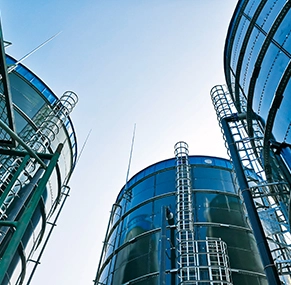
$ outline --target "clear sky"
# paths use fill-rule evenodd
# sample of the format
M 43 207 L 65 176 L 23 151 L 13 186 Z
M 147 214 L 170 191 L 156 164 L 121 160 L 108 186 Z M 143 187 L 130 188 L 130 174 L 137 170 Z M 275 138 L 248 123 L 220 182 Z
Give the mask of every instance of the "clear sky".
M 26 60 L 24 64 L 41 78 L 60 97 L 65 90 L 73 90 L 79 95 L 79 102 L 72 115 L 80 150 L 88 133 L 92 129 L 90 137 L 71 180 L 71 193 L 31 284 L 36 285 L 75 285 L 93 284 L 111 207 L 126 178 L 133 128 L 136 122 L 136 134 L 130 176 L 151 164 L 173 156 L 173 145 L 181 139 L 189 144 L 191 154 L 209 155 L 227 157 L 221 134 L 210 98 L 209 91 L 215 84 L 224 84 L 223 61 L 223 52 L 226 33 L 236 2 L 232 0 L 72 0 L 37 0 L 15 1 L 0 0 L 2 27 L 5 40 L 14 44 L 5 51 L 18 59 L 58 32 L 62 33 Z

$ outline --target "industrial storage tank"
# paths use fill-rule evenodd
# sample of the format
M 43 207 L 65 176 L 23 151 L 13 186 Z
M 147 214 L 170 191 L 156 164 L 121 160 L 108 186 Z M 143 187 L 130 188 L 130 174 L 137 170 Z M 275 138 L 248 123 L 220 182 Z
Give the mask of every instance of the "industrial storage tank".
M 112 209 L 96 278 L 95 284 L 111 285 L 124 284 L 191 284 L 233 284 L 237 285 L 246 284 L 268 284 L 262 266 L 255 239 L 249 225 L 242 201 L 238 194 L 238 190 L 230 161 L 221 158 L 204 156 L 187 156 L 189 175 L 179 173 L 179 162 L 174 158 L 158 162 L 144 169 L 131 178 L 121 190 Z M 178 187 L 187 189 L 183 181 L 190 186 L 190 195 L 179 193 Z M 179 178 L 183 178 L 182 184 L 179 182 Z M 190 223 L 184 223 L 187 218 Z M 181 229 L 183 222 L 185 227 Z
M 41 79 L 26 67 L 10 56 L 3 54 L 4 48 L 0 54 L 1 68 L 0 105 L 0 238 L 0 284 L 29 284 L 46 244 L 55 225 L 56 220 L 69 193 L 68 184 L 76 163 L 77 149 L 76 135 L 69 115 L 79 99 L 73 91 L 67 91 L 59 99 Z

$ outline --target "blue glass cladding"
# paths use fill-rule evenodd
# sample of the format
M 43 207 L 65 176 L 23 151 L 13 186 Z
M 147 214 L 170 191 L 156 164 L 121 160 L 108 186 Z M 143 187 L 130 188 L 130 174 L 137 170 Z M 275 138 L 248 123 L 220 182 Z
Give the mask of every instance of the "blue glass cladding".
M 39 96 L 39 93 L 33 89 L 21 78 L 14 73 L 12 73 L 9 77 L 10 83 L 11 95 L 13 103 L 25 114 L 28 118 L 33 119 L 38 112 L 45 106 L 46 106 L 46 102 L 44 98 L 41 96 Z
M 158 271 L 159 266 L 158 261 L 159 234 L 159 233 L 149 235 L 145 235 L 139 238 L 124 248 L 122 248 L 117 256 L 116 261 L 114 268 L 113 282 L 109 284 L 116 285 L 125 284 L 126 282 L 150 273 Z M 152 284 L 158 284 L 156 283 L 149 283 Z
M 131 204 L 136 205 L 154 196 L 154 184 L 155 177 L 152 176 L 140 183 L 135 187 L 131 190 L 131 195 L 130 193 L 131 197 L 132 195 Z
M 200 166 L 196 167 L 194 166 L 192 169 L 192 176 L 193 178 L 192 183 L 192 187 L 195 189 L 205 189 L 218 190 L 233 193 L 235 193 L 235 191 L 233 183 L 232 178 L 229 172 L 220 169 L 212 168 L 204 168 Z
M 165 160 L 158 163 L 152 165 L 139 172 L 131 178 L 128 182 L 126 186 L 127 188 L 128 189 L 140 180 L 144 178 L 148 175 L 150 175 L 160 170 L 168 170 L 168 168 L 172 168 L 176 165 L 176 161 L 174 157 L 171 159 Z M 227 160 L 222 158 L 203 156 L 189 156 L 189 163 L 192 164 L 197 164 L 219 166 L 225 168 L 232 169 L 232 164 Z M 118 202 L 122 195 L 125 190 L 125 185 L 120 192 L 118 196 L 116 202 L 117 200 Z M 209 165 L 209 161 L 210 159 L 211 163 Z
M 174 169 L 164 172 L 158 173 L 156 176 L 156 183 L 155 194 L 156 196 L 174 191 L 176 186 L 175 183 L 175 179 L 172 179 L 175 177 L 176 173 Z
M 284 0 L 277 0 L 275 1 L 267 1 L 259 16 L 257 20 L 257 24 L 264 29 L 265 32 L 268 33 L 273 23 L 286 1 Z
M 158 280 L 160 258 L 161 249 L 161 228 L 165 217 L 163 211 L 165 206 L 169 207 L 174 217 L 174 224 L 176 217 L 176 178 L 175 159 L 170 159 L 151 166 L 140 172 L 129 181 L 127 189 L 122 189 L 117 204 L 122 206 L 121 214 L 111 218 L 115 222 L 106 238 L 104 258 L 99 273 L 101 278 L 97 278 L 98 282 L 102 281 L 104 285 L 117 285 L 126 283 L 156 285 Z M 231 167 L 230 161 L 211 157 L 199 156 L 201 157 L 188 157 L 192 170 L 192 179 L 194 186 L 197 182 L 201 183 L 201 189 L 194 187 L 192 198 L 194 215 L 195 239 L 204 241 L 206 237 L 220 238 L 227 243 L 229 254 L 230 264 L 237 269 L 253 271 L 255 275 L 263 272 L 253 236 L 248 226 L 244 210 L 239 196 L 235 194 L 234 186 L 227 185 L 232 182 Z M 177 261 L 175 257 L 171 260 L 168 255 L 172 254 L 171 249 L 176 247 L 176 237 L 174 228 L 168 228 L 165 232 L 167 242 L 165 243 L 167 255 L 165 265 L 167 270 L 177 268 Z M 248 278 L 244 279 L 245 284 L 264 284 L 264 277 L 258 276 L 258 280 L 250 283 Z M 121 207 L 114 206 L 113 214 Z M 170 285 L 170 274 L 167 279 Z M 246 264 L 245 260 L 253 260 Z M 135 201 L 135 195 L 140 197 Z M 237 280 L 236 284 L 243 284 Z M 204 182 L 206 186 L 202 186 Z
M 266 120 L 270 106 L 276 91 L 279 82 L 286 67 L 289 62 L 289 58 L 283 53 L 278 49 L 278 47 L 271 43 L 263 61 L 261 66 L 261 70 L 257 80 L 257 83 L 255 91 L 255 96 L 253 102 L 253 110 L 259 114 Z
M 238 29 L 235 35 L 235 40 L 234 38 L 233 46 L 230 63 L 232 69 L 235 70 L 236 70 L 237 61 L 238 59 L 240 50 L 246 33 L 250 22 L 244 16 L 240 21 Z
M 213 222 L 222 223 L 246 227 L 246 220 L 243 212 L 241 211 L 242 207 L 242 202 L 239 197 L 227 194 L 219 193 L 207 193 L 204 191 L 198 192 L 194 192 L 194 205 L 198 205 L 193 209 L 195 213 L 194 216 L 196 222 Z M 203 238 L 203 236 L 200 237 Z
M 19 64 L 16 68 L 15 71 L 18 73 L 28 81 L 42 93 L 48 101 L 52 104 L 58 99 L 53 93 L 53 92 L 49 90 L 47 86 L 37 77 L 30 71 L 25 67 L 23 65 Z M 8 66 L 15 64 L 17 62 L 13 58 L 7 55 L 6 56 L 6 61 Z
M 249 84 L 253 71 L 254 65 L 257 59 L 257 57 L 260 51 L 260 48 L 263 43 L 265 39 L 265 37 L 258 29 L 254 28 L 252 32 L 245 52 L 243 61 L 241 69 L 242 69 L 240 81 L 241 86 L 246 89 L 245 90 L 246 95 L 247 93 Z
M 245 9 L 245 13 L 249 16 L 252 17 L 254 14 L 261 1 L 262 0 L 250 0 L 247 5 Z
M 281 142 L 285 142 L 289 144 L 291 144 L 291 136 L 290 132 L 291 122 L 291 114 L 290 110 L 291 102 L 291 81 L 289 81 L 283 95 L 283 99 L 279 108 L 276 115 L 273 128 L 273 133 L 277 141 Z
M 47 99 L 50 104 L 52 104 L 58 100 L 57 96 L 35 75 L 23 65 L 19 64 L 16 68 L 15 71 L 23 77 L 28 81 Z M 71 120 L 68 118 L 66 122 L 66 126 L 69 136 L 71 142 L 73 161 L 73 165 L 75 165 L 77 154 L 76 136 L 74 130 Z M 6 54 L 6 62 L 8 67 L 15 64 L 17 61 L 10 56 Z
M 152 229 L 153 227 L 153 204 L 154 203 L 150 202 L 136 209 L 124 218 L 121 228 L 120 232 L 120 236 L 119 245 L 121 245 L 130 240 L 136 236 L 148 231 Z
M 287 14 L 284 18 L 274 36 L 274 40 L 278 42 L 279 45 L 283 46 L 284 49 L 288 51 L 287 52 L 291 53 L 291 41 L 290 37 L 291 31 L 291 20 L 290 22 L 291 16 L 291 10 L 289 10 Z
M 175 183 L 176 171 L 175 169 L 176 159 L 170 159 L 151 166 L 140 172 L 129 181 L 127 185 L 127 189 L 122 190 L 116 203 L 120 205 L 122 210 L 120 214 L 124 216 L 121 223 L 119 246 L 134 236 L 146 231 L 156 228 L 160 224 L 161 218 L 161 210 L 162 206 L 171 206 L 175 205 L 176 182 Z M 231 193 L 235 193 L 231 174 L 228 170 L 232 168 L 230 162 L 224 159 L 201 156 L 189 157 L 189 161 L 192 166 L 193 189 L 205 189 L 223 191 Z M 131 228 L 135 229 L 134 233 Z M 163 164 L 166 168 L 163 169 Z M 217 167 L 223 167 L 218 169 Z

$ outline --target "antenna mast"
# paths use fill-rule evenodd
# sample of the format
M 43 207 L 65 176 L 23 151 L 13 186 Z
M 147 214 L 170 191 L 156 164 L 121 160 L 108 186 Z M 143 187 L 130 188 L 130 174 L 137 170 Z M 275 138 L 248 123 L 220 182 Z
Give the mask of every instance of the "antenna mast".
M 41 44 L 35 48 L 30 52 L 24 56 L 11 66 L 7 68 L 8 72 L 8 73 L 12 72 L 20 63 L 31 55 L 39 49 L 49 42 L 61 33 L 62 32 L 60 32 L 56 34 L 51 37 Z
M 131 163 L 133 150 L 135 136 L 136 124 L 135 122 L 134 127 L 132 139 L 130 154 L 128 166 L 126 178 L 125 190 L 127 187 L 127 186 L 129 175 Z

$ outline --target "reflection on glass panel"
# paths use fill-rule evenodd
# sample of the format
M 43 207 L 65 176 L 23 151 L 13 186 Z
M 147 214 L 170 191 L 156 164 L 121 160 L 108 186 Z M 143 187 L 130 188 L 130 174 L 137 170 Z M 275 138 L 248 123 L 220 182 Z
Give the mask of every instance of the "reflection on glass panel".
M 192 170 L 192 177 L 195 178 L 207 178 L 211 177 L 212 179 L 216 179 L 228 181 L 232 181 L 232 179 L 231 175 L 229 171 L 215 168 L 194 167 L 193 167 Z
M 283 95 L 283 99 L 279 109 L 278 108 L 277 114 L 275 118 L 273 129 L 273 136 L 274 134 L 276 140 L 280 142 L 286 141 L 287 143 L 291 143 L 291 136 L 289 128 L 290 128 L 291 118 L 290 105 L 291 107 L 291 81 L 289 81 L 287 85 Z
M 144 170 L 144 175 L 145 177 L 151 174 L 155 171 L 155 165 L 153 165 L 149 167 Z
M 268 75 L 269 77 L 270 78 L 266 79 L 265 86 L 265 95 L 262 101 L 261 108 L 261 117 L 266 118 L 268 114 L 270 108 L 271 100 L 273 97 L 277 88 L 277 86 L 275 83 L 279 82 L 284 72 L 286 67 L 290 60 L 284 53 L 278 52 L 271 67 Z
M 138 208 L 128 215 L 125 220 L 122 227 L 122 231 L 126 231 L 126 235 L 122 235 L 122 239 L 121 242 L 123 243 L 140 234 L 152 229 L 153 228 L 152 215 L 152 207 L 153 207 L 152 203 L 148 203 Z
M 254 28 L 251 34 L 245 53 L 242 65 L 242 69 L 240 79 L 239 78 L 241 86 L 244 88 L 246 94 L 247 94 L 250 81 L 253 71 L 256 60 L 259 53 L 262 45 L 265 39 L 265 35 L 264 35 L 256 28 Z
M 111 264 L 107 264 L 105 268 L 103 270 L 100 276 L 99 281 L 101 284 L 106 284 L 106 278 L 107 280 L 110 265 Z
M 119 229 L 121 226 L 120 235 L 119 246 L 123 244 L 125 242 L 127 233 L 127 226 L 128 216 L 126 216 L 122 222 L 120 226 L 119 224 Z
M 277 0 L 273 1 L 267 1 L 265 5 L 258 18 L 257 23 L 259 26 L 263 27 L 263 28 L 265 32 L 269 32 L 270 29 L 275 19 L 280 11 L 282 7 L 286 1 L 284 0 Z
M 249 16 L 252 17 L 261 1 L 259 0 L 251 0 L 249 1 L 248 2 L 248 3 L 245 9 L 245 13 Z
M 282 75 L 289 60 L 283 53 L 281 53 L 275 45 L 271 43 L 262 63 L 261 69 L 258 77 L 254 94 L 253 107 L 254 111 L 260 114 L 266 121 L 267 112 L 273 99 L 277 85 L 273 82 L 278 82 Z
M 175 179 L 175 170 L 169 170 L 171 171 L 164 172 L 157 174 L 156 179 L 156 184 L 155 195 L 160 195 L 166 193 L 172 192 L 176 190 Z
M 175 177 L 176 171 L 174 168 L 173 170 L 165 171 L 166 172 L 161 172 L 156 175 L 156 185 L 170 181 L 175 181 Z
M 199 178 L 195 178 L 192 182 L 193 189 L 201 189 L 218 190 L 233 193 L 235 192 L 232 182 L 225 181 L 216 179 Z
M 145 190 L 137 193 L 138 194 L 133 194 L 133 197 L 131 201 L 131 207 L 134 207 L 139 204 L 153 197 L 154 193 L 154 187 L 149 187 L 151 188 L 143 189 Z
M 108 241 L 105 246 L 104 251 L 105 249 L 105 253 L 104 260 L 106 260 L 111 253 L 116 249 L 115 245 L 118 244 L 117 235 L 117 233 L 118 229 L 115 229 L 110 236 Z
M 132 195 L 134 196 L 140 193 L 140 192 L 147 191 L 147 189 L 149 189 L 153 188 L 154 184 L 154 176 L 152 176 L 145 179 L 145 180 L 139 183 L 135 186 L 132 189 Z
M 249 25 L 249 20 L 248 20 L 243 16 L 241 20 L 240 21 L 238 29 L 235 35 L 235 37 L 233 45 L 232 57 L 230 63 L 231 61 L 231 68 L 236 71 L 236 67 L 238 58 L 242 43 L 248 27 Z
M 124 248 L 119 251 L 117 255 L 115 267 L 115 273 L 113 277 L 113 284 L 119 285 L 127 282 L 131 280 L 142 276 L 146 274 L 158 271 L 159 266 L 158 259 L 158 246 L 160 234 L 158 231 L 158 233 L 150 234 L 140 237 L 131 243 L 127 244 Z
M 192 170 L 192 187 L 195 189 L 206 189 L 219 190 L 229 192 L 235 192 L 235 190 L 233 184 L 231 175 L 229 171 L 219 169 L 211 168 L 202 168 L 194 167 Z
M 28 124 L 26 120 L 14 109 L 15 126 L 16 128 L 17 133 L 20 133 L 27 125 Z
M 237 196 L 230 195 L 217 193 L 197 192 L 195 192 L 195 203 L 201 207 L 209 207 L 210 205 L 213 207 L 219 207 L 223 209 L 236 210 L 241 210 L 242 204 L 242 203 L 241 199 Z
M 10 81 L 10 82 L 12 98 L 13 103 L 17 105 L 29 118 L 33 118 L 36 113 L 45 105 L 45 102 L 41 96 L 32 88 L 17 76 L 13 74 L 9 77 Z
M 242 212 L 242 205 L 240 200 L 238 197 L 221 194 L 207 193 L 202 193 L 196 192 L 194 195 L 194 211 L 196 214 L 195 221 L 200 222 L 208 222 L 229 224 L 243 226 L 247 226 L 244 212 Z
M 213 159 L 215 165 L 218 166 L 225 168 L 231 169 L 232 167 L 232 166 L 229 161 L 223 159 L 219 159 L 215 158 L 216 159 Z
M 274 40 L 278 42 L 281 45 L 289 52 L 291 51 L 290 48 L 291 43 L 290 43 L 291 21 L 290 22 L 291 14 L 291 10 L 289 10 L 276 32 L 274 36 Z

